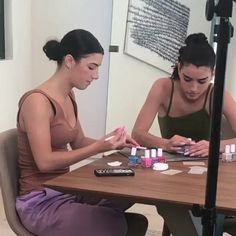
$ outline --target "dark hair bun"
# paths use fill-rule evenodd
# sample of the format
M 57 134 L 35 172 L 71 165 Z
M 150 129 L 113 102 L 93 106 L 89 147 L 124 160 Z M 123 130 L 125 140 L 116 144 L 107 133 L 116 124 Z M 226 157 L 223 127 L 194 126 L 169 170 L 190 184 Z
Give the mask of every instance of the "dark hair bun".
M 51 40 L 49 41 L 44 45 L 43 50 L 48 58 L 51 60 L 57 61 L 60 60 L 60 43 L 56 40 Z
M 208 45 L 208 41 L 206 36 L 204 35 L 206 34 L 200 33 L 194 33 L 196 34 L 192 34 L 187 37 L 185 41 L 185 44 L 188 46 L 190 46 L 194 44 L 196 45 L 197 44 L 205 44 L 207 43 Z

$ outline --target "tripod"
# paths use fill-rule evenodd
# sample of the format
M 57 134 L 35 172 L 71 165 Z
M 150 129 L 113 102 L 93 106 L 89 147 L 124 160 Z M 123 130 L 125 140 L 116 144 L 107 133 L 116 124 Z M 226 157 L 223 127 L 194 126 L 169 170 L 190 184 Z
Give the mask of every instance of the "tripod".
M 213 105 L 211 121 L 211 130 L 210 134 L 209 155 L 208 164 L 207 179 L 206 188 L 205 203 L 202 208 L 198 205 L 194 205 L 192 209 L 193 215 L 202 217 L 203 232 L 203 236 L 213 236 L 217 234 L 216 229 L 216 203 L 217 185 L 218 171 L 220 148 L 220 137 L 221 125 L 222 109 L 224 89 L 225 75 L 227 56 L 228 45 L 233 34 L 233 28 L 230 23 L 229 19 L 232 15 L 233 0 L 219 0 L 216 6 L 213 0 L 208 0 L 206 4 L 206 16 L 207 20 L 212 20 L 215 13 L 220 19 L 220 24 L 215 26 L 216 35 L 215 40 L 217 43 L 216 64 L 215 75 L 214 93 L 213 98 Z

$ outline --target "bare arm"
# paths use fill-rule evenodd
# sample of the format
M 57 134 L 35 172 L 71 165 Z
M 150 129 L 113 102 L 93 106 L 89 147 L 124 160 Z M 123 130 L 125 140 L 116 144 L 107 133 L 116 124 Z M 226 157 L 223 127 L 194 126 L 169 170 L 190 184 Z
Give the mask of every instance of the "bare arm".
M 231 95 L 228 91 L 225 91 L 224 96 L 223 113 L 231 128 L 234 132 L 236 134 L 236 103 L 232 96 Z M 235 138 L 225 140 L 221 140 L 220 148 L 222 152 L 224 151 L 225 147 L 225 145 L 230 144 L 236 144 L 236 135 L 235 137 Z
M 158 112 L 159 112 L 160 108 L 163 104 L 163 101 L 168 98 L 169 95 L 167 91 L 167 82 L 170 87 L 170 83 L 169 79 L 165 78 L 166 79 L 161 79 L 156 81 L 153 85 L 141 110 L 138 116 L 132 131 L 132 135 L 142 146 L 151 147 L 160 147 L 168 151 L 176 151 L 180 149 L 179 145 L 180 146 L 189 141 L 187 138 L 180 136 L 176 135 L 169 139 L 165 139 L 154 135 L 149 132 L 149 128 L 150 129 Z
M 134 126 L 132 132 L 132 137 L 134 137 L 141 145 L 149 147 L 162 146 L 160 147 L 164 146 L 165 141 L 161 138 L 149 133 L 149 129 L 150 129 L 156 116 L 158 111 L 161 104 L 161 89 L 160 82 L 156 81 L 153 85 L 139 114 L 137 118 Z
M 235 133 L 236 135 L 236 102 L 228 91 L 225 91 L 224 94 L 223 113 L 225 117 L 229 123 L 231 127 L 231 128 Z M 208 156 L 209 148 L 209 141 L 203 140 L 200 141 L 191 147 L 190 152 L 191 155 L 194 156 Z M 236 144 L 236 137 L 234 138 L 223 140 L 220 141 L 220 152 L 224 152 L 225 148 L 225 145 L 230 144 Z

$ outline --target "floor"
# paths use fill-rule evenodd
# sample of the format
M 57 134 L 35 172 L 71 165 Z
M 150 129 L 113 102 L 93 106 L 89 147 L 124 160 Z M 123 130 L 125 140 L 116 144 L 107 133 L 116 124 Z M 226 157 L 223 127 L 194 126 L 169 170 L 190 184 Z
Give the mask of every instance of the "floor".
M 158 215 L 154 206 L 147 205 L 141 204 L 136 204 L 131 208 L 128 210 L 131 212 L 135 212 L 143 214 L 148 218 L 149 224 L 148 231 L 146 236 L 161 236 L 162 229 L 163 225 L 163 221 L 161 217 Z M 0 235 L 3 236 L 15 236 L 15 235 L 8 225 L 5 215 L 3 206 L 2 197 L 0 193 Z M 78 164 L 72 167 L 72 169 L 85 165 L 92 161 L 100 157 L 94 157 L 96 158 L 89 159 L 82 161 Z

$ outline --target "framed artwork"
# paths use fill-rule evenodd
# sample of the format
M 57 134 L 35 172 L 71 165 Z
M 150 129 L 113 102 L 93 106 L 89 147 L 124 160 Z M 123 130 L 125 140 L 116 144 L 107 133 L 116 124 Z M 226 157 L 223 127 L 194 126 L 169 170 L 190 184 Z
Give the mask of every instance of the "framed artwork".
M 199 0 L 195 1 L 183 0 L 129 0 L 126 25 L 125 43 L 124 48 L 124 53 L 134 57 L 160 69 L 169 73 L 173 70 L 171 68 L 177 61 L 179 48 L 184 44 L 184 40 L 190 32 L 202 32 L 209 36 L 210 30 L 209 24 L 205 18 L 204 14 L 205 12 L 205 6 L 206 2 Z M 202 3 L 203 17 L 195 16 L 199 13 L 199 8 Z M 194 7 L 197 7 L 198 11 L 194 12 Z M 199 17 L 197 24 L 196 24 L 197 17 Z M 201 27 L 205 25 L 209 27 Z

